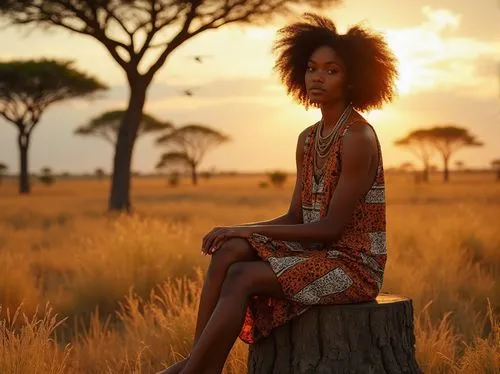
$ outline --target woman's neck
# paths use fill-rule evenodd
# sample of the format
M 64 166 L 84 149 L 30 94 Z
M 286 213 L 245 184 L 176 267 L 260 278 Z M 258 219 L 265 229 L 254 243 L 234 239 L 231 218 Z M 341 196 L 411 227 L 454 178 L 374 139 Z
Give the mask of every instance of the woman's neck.
M 321 109 L 323 122 L 323 131 L 327 134 L 331 132 L 334 128 L 337 122 L 347 106 L 347 103 L 344 101 L 339 101 L 332 104 L 322 106 Z

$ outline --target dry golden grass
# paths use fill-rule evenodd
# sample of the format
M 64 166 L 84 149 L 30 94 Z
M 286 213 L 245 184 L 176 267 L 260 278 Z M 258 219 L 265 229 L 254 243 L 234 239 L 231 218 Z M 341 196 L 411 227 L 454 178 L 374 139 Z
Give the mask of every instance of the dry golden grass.
M 187 354 L 191 345 L 197 305 L 207 258 L 199 255 L 201 237 L 214 226 L 266 219 L 281 213 L 287 208 L 293 180 L 289 180 L 283 190 L 258 188 L 259 176 L 211 178 L 195 188 L 186 182 L 176 188 L 168 188 L 163 178 L 135 179 L 133 183 L 135 212 L 131 217 L 106 215 L 107 181 L 58 181 L 52 188 L 35 184 L 32 196 L 19 197 L 13 183 L 4 183 L 0 188 L 0 373 L 151 373 Z M 500 205 L 500 183 L 495 182 L 492 175 L 470 175 L 454 176 L 452 183 L 446 185 L 434 179 L 430 185 L 416 185 L 406 176 L 388 176 L 388 227 L 389 257 L 383 290 L 406 295 L 414 300 L 418 360 L 425 373 L 456 373 L 465 374 L 500 373 L 500 282 L 500 233 L 498 229 L 498 213 Z M 226 367 L 225 373 L 244 373 L 247 347 L 239 341 L 235 346 Z

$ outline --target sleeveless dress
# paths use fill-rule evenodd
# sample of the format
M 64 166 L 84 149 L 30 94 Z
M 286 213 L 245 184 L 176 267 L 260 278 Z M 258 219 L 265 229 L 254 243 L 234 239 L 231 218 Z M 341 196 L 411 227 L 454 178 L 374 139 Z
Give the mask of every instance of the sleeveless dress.
M 258 234 L 252 234 L 248 240 L 261 259 L 269 263 L 281 285 L 287 299 L 279 299 L 262 295 L 250 297 L 243 326 L 239 335 L 242 341 L 251 344 L 270 334 L 272 329 L 284 324 L 304 312 L 312 305 L 353 303 L 369 301 L 375 298 L 381 290 L 386 259 L 386 225 L 384 172 L 380 144 L 377 137 L 379 159 L 377 171 L 372 186 L 357 204 L 351 219 L 338 240 L 331 243 L 304 244 L 297 242 L 277 240 Z M 320 123 L 311 126 L 305 141 L 302 174 L 302 223 L 309 223 L 317 221 L 326 216 L 330 200 L 340 177 L 341 165 L 342 139 L 351 123 L 362 121 L 373 129 L 358 113 L 358 119 L 352 120 L 354 114 L 339 130 L 339 135 L 332 145 L 333 149 L 325 162 L 323 176 L 318 182 L 314 176 L 314 141 Z

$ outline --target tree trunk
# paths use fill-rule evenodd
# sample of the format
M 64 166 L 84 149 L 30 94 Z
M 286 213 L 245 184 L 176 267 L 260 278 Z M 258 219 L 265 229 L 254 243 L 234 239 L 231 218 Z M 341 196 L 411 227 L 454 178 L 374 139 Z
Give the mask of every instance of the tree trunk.
M 21 132 L 18 136 L 18 144 L 20 155 L 20 160 L 19 183 L 19 194 L 29 194 L 30 192 L 29 172 L 28 167 L 28 152 L 30 139 L 30 135 Z
M 444 168 L 443 173 L 443 178 L 444 182 L 448 182 L 449 180 L 449 157 L 443 157 Z
M 130 96 L 127 110 L 118 132 L 114 158 L 112 181 L 108 206 L 110 211 L 125 211 L 130 212 L 131 208 L 130 192 L 131 172 L 131 166 L 133 151 L 134 147 L 146 97 L 146 91 L 149 84 L 144 78 L 138 78 L 129 79 L 130 91 Z
M 192 180 L 192 184 L 196 186 L 198 183 L 198 178 L 197 169 L 196 165 L 192 165 L 191 172 L 192 176 L 191 174 Z
M 380 294 L 376 301 L 358 304 L 338 305 L 313 307 L 287 324 L 277 328 L 271 335 L 250 346 L 248 362 L 248 374 L 281 374 L 285 373 L 296 374 L 399 374 L 403 373 L 414 374 L 421 373 L 415 358 L 415 339 L 413 329 L 413 307 L 410 299 L 394 295 Z
M 429 166 L 427 165 L 425 166 L 424 167 L 422 176 L 422 180 L 425 184 L 426 183 L 429 181 Z

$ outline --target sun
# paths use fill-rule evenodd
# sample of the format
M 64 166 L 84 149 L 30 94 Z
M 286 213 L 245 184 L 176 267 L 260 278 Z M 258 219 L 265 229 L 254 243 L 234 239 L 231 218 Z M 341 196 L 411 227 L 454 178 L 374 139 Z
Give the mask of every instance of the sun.
M 403 95 L 413 93 L 424 86 L 428 88 L 434 86 L 434 82 L 432 78 L 428 73 L 426 69 L 426 60 L 415 56 L 415 46 L 418 45 L 418 40 L 413 40 L 414 38 L 403 32 L 394 31 L 387 34 L 387 41 L 397 60 L 398 77 L 395 83 L 398 94 Z

